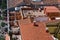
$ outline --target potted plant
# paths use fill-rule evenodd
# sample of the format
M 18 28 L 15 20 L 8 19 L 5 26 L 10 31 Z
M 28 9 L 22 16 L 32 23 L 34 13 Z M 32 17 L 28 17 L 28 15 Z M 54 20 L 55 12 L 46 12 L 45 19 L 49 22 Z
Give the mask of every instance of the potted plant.
M 1 26 L 4 27 L 6 24 L 3 22 L 1 22 Z

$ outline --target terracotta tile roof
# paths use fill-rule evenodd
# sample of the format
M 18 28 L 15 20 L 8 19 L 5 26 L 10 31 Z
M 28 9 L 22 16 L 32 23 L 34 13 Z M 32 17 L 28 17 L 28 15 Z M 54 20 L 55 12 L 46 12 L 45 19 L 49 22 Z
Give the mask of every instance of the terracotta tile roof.
M 14 7 L 22 2 L 24 0 L 8 0 L 8 6 L 9 8 Z
M 33 26 L 33 23 L 22 24 L 24 23 L 23 21 L 22 22 L 21 21 L 19 21 L 19 25 L 20 25 L 20 31 L 22 36 L 22 40 L 53 40 L 53 39 L 49 33 L 47 33 L 45 29 L 46 28 L 46 25 L 43 23 L 42 22 L 38 23 L 39 27 L 35 27 Z M 21 22 L 21 23 L 20 22 Z M 26 22 L 25 22 L 26 23 Z
M 60 3 L 60 0 L 44 0 L 40 2 L 34 2 L 31 0 L 23 0 L 26 2 L 24 3 L 30 4 L 28 3 L 37 4 L 51 4 Z M 24 1 L 22 0 L 8 0 L 8 6 L 9 8 L 14 7 L 21 3 L 22 2 Z
M 31 2 L 31 3 L 36 5 L 41 4 L 43 4 L 43 2 Z
M 44 8 L 46 8 L 45 12 L 60 12 L 60 11 L 57 7 L 53 6 L 47 6 Z
M 60 3 L 60 0 L 58 0 L 58 3 Z
M 56 4 L 57 2 L 57 0 L 43 0 L 44 4 Z
M 6 34 L 6 36 L 5 40 L 10 40 L 10 38 L 8 34 Z
M 32 0 L 23 0 L 24 2 L 28 4 L 31 3 Z

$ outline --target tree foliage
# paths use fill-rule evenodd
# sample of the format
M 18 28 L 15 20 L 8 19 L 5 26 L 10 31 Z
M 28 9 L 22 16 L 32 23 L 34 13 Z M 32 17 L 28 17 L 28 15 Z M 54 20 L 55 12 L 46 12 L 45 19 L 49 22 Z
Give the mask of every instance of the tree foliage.
M 3 15 L 2 18 L 0 15 L 0 20 L 4 20 L 4 19 Z
M 1 6 L 0 7 L 3 9 L 7 8 L 7 0 L 0 0 L 1 1 L 0 4 Z
M 0 38 L 0 40 L 5 40 L 5 38 Z
M 1 22 L 1 26 L 4 27 L 6 24 L 3 22 Z

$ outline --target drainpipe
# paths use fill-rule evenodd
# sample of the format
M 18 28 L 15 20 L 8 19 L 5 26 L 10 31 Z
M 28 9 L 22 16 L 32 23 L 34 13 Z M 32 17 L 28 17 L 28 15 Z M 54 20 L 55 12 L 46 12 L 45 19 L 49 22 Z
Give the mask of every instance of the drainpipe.
M 8 28 L 7 26 L 8 30 L 8 34 L 9 32 L 9 15 L 8 4 L 8 0 L 7 1 L 7 20 Z

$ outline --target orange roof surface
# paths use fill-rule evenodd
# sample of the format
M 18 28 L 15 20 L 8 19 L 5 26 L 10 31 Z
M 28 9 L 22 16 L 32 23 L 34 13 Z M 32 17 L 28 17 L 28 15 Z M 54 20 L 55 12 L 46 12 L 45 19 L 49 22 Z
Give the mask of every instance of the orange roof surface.
M 58 0 L 58 3 L 60 3 L 60 0 Z
M 6 36 L 5 40 L 10 40 L 10 38 L 8 34 L 6 34 Z
M 42 2 L 31 2 L 31 3 L 36 5 L 41 4 L 45 4 Z
M 14 7 L 21 3 L 23 0 L 8 0 L 8 8 Z
M 49 33 L 47 33 L 45 27 L 46 29 L 46 25 L 42 22 L 38 23 L 39 26 L 37 27 L 33 26 L 33 23 L 29 23 L 31 22 L 29 21 L 27 19 L 25 20 L 20 20 L 19 22 L 21 35 L 22 35 L 22 40 L 53 40 L 53 39 Z M 27 20 L 27 21 L 26 22 L 26 20 Z
M 60 11 L 57 7 L 53 6 L 47 6 L 44 8 L 46 8 L 45 12 L 47 13 L 48 12 L 60 12 Z

